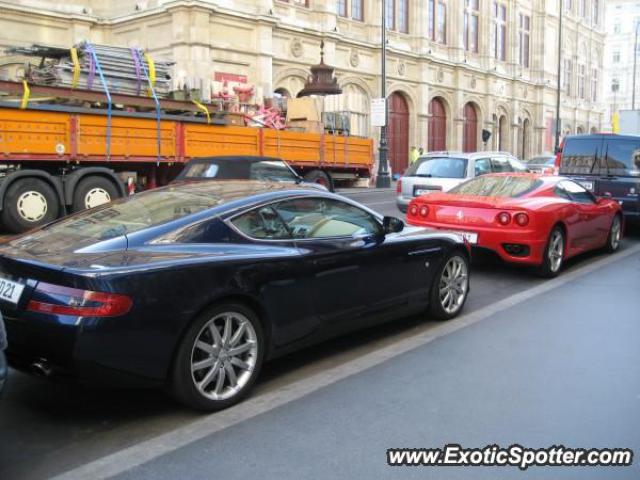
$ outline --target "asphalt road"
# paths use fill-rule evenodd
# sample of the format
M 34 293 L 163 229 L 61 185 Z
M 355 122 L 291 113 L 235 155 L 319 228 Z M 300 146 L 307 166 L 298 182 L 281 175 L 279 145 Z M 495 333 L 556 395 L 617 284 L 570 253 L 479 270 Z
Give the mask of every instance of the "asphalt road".
M 477 319 L 444 324 L 412 318 L 338 339 L 268 364 L 248 404 L 204 418 L 175 404 L 158 391 L 90 390 L 76 385 L 47 382 L 12 371 L 8 390 L 0 402 L 0 480 L 47 478 L 72 469 L 71 478 L 98 478 L 102 467 L 125 478 L 319 478 L 379 478 L 400 476 L 414 478 L 519 478 L 514 469 L 440 469 L 385 467 L 387 447 L 439 447 L 450 441 L 477 448 L 493 442 L 506 446 L 514 441 L 534 447 L 557 443 L 575 447 L 622 446 L 640 451 L 638 415 L 640 400 L 639 299 L 636 292 L 640 276 L 639 236 L 624 241 L 622 251 L 614 256 L 591 254 L 569 263 L 558 284 L 542 281 L 523 269 L 510 267 L 490 259 L 475 263 L 465 318 Z M 584 468 L 528 471 L 522 478 L 640 478 L 638 467 L 601 470 Z M 398 215 L 391 191 L 346 193 L 386 215 Z M 133 458 L 153 460 L 126 472 Z M 105 459 L 87 470 L 72 470 L 99 459 Z M 178 429 L 185 447 L 171 451 L 180 441 L 173 436 Z M 190 434 L 202 432 L 202 439 L 189 444 Z M 208 435 L 202 424 L 218 425 Z M 287 396 L 294 391 L 300 397 L 289 402 Z M 369 358 L 377 358 L 379 363 L 368 366 Z M 333 372 L 344 372 L 340 382 Z M 596 269 L 583 276 L 583 269 Z

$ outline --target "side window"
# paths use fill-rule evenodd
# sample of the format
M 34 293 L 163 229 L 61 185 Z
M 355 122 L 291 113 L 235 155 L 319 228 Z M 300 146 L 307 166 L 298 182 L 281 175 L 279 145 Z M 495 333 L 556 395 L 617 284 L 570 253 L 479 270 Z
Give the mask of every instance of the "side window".
M 488 158 L 482 158 L 480 159 L 476 159 L 475 162 L 475 176 L 478 176 L 486 174 L 491 173 L 491 160 Z
M 494 173 L 509 172 L 513 171 L 511 165 L 506 157 L 494 157 L 491 159 L 492 163 L 492 169 Z
M 510 164 L 513 171 L 516 172 L 527 172 L 527 169 L 528 170 L 524 164 L 517 159 L 513 157 L 512 157 L 508 159 L 508 160 Z
M 567 191 L 563 188 L 561 184 L 558 184 L 554 190 L 555 195 L 561 198 L 571 201 L 572 199 Z
M 337 200 L 321 198 L 300 198 L 281 202 L 275 206 L 276 212 L 280 215 L 295 238 L 300 239 L 341 237 L 374 235 L 381 233 L 382 228 L 378 221 L 369 213 L 349 204 Z
M 277 161 L 262 161 L 260 162 L 253 162 L 251 165 L 249 178 L 257 180 L 283 181 L 294 182 L 296 179 L 291 171 L 284 163 Z
M 609 139 L 605 147 L 606 155 L 606 160 L 601 167 L 600 174 L 625 175 L 632 172 L 637 173 L 640 171 L 640 142 L 635 140 L 617 139 Z
M 591 204 L 595 203 L 595 200 L 592 194 L 583 187 L 577 183 L 572 181 L 564 181 L 559 184 L 559 187 L 566 191 L 570 196 L 572 200 L 578 203 Z
M 560 171 L 560 175 L 569 174 L 584 174 L 597 173 L 595 165 L 598 147 L 601 142 L 598 136 L 597 138 L 571 138 L 567 139 L 563 148 L 562 153 Z
M 291 235 L 283 221 L 271 206 L 267 206 L 257 208 L 234 218 L 231 222 L 235 227 L 248 237 L 267 240 L 290 239 Z

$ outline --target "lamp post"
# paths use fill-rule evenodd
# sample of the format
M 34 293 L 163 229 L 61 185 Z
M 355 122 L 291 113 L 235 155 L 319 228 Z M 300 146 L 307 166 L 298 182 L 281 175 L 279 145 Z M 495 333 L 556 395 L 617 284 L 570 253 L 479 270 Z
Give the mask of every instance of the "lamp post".
M 379 159 L 378 170 L 376 180 L 376 188 L 389 188 L 391 185 L 391 180 L 388 168 L 388 145 L 387 134 L 388 112 L 388 103 L 386 93 L 386 0 L 381 0 L 382 11 L 381 54 L 381 97 L 385 99 L 385 124 L 381 127 L 379 147 Z
M 634 57 L 633 73 L 632 92 L 632 110 L 635 110 L 636 88 L 636 81 L 637 63 L 638 41 L 638 36 L 640 24 L 640 21 L 636 21 L 635 33 L 634 50 Z
M 563 19 L 563 0 L 560 0 L 559 24 L 558 45 L 558 54 L 557 77 L 557 86 L 556 109 L 556 121 L 555 144 L 555 151 L 559 151 L 560 141 L 560 113 L 561 95 L 562 55 Z

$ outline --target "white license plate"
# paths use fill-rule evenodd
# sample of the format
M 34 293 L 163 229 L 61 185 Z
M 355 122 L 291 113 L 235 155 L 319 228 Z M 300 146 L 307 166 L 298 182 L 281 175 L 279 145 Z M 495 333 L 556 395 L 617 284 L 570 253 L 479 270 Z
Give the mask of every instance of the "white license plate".
M 415 195 L 418 196 L 425 194 L 429 194 L 432 190 L 424 189 L 418 189 L 415 191 Z
M 477 233 L 465 232 L 459 232 L 463 237 L 466 241 L 473 245 L 477 244 L 478 240 L 478 235 Z
M 581 185 L 587 190 L 589 191 L 593 191 L 594 186 L 593 182 L 587 181 L 579 181 L 581 182 L 577 182 Z
M 2 300 L 17 304 L 21 296 L 24 289 L 24 285 L 4 278 L 0 277 L 0 300 Z

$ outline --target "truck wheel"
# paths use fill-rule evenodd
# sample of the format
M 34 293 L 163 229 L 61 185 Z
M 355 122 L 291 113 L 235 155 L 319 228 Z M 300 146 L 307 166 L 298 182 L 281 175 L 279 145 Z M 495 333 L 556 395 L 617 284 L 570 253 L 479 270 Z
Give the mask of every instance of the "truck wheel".
M 72 208 L 73 212 L 76 212 L 96 207 L 109 202 L 119 197 L 119 194 L 114 184 L 109 180 L 103 177 L 97 176 L 90 176 L 80 181 L 77 185 L 74 192 Z
M 333 184 L 330 177 L 324 172 L 320 170 L 313 170 L 304 176 L 304 181 L 311 183 L 316 183 L 321 185 L 325 187 L 332 192 L 334 191 Z
M 1 218 L 4 226 L 10 233 L 21 233 L 48 223 L 58 218 L 60 210 L 58 196 L 52 187 L 42 180 L 37 178 L 25 178 L 17 180 L 9 186 L 5 195 Z

